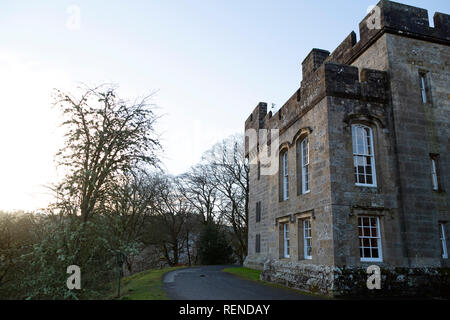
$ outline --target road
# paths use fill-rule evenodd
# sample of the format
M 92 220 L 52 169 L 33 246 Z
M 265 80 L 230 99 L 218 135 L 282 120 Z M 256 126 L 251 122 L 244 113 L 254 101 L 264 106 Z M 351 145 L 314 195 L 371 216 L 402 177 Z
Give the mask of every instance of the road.
M 220 271 L 223 269 L 231 266 L 202 266 L 177 270 L 167 273 L 163 279 L 163 288 L 171 299 L 178 300 L 307 300 L 318 299 L 317 297 L 305 295 L 298 293 L 293 290 L 273 287 L 261 284 L 253 281 L 242 279 L 234 275 Z

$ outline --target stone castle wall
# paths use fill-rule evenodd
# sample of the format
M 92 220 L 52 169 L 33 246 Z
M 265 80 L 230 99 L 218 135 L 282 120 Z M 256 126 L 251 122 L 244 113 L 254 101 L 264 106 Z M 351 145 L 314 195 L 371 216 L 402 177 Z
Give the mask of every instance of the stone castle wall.
M 450 16 L 442 13 L 434 14 L 434 27 L 430 27 L 426 10 L 384 0 L 359 24 L 360 39 L 357 43 L 354 31 L 330 54 L 327 50 L 313 49 L 303 62 L 301 86 L 275 114 L 267 113 L 267 104 L 259 103 L 245 123 L 245 129 L 280 129 L 280 149 L 288 150 L 289 172 L 289 201 L 280 201 L 280 175 L 258 176 L 256 165 L 251 165 L 250 175 L 249 224 L 249 252 L 245 266 L 263 270 L 261 278 L 300 289 L 334 295 L 368 294 L 373 295 L 432 292 L 433 285 L 438 295 L 448 292 L 441 288 L 449 283 L 449 260 L 440 258 L 440 246 L 438 223 L 450 221 L 448 183 L 450 176 L 449 130 L 450 96 Z M 379 217 L 382 231 L 383 262 L 377 263 L 383 270 L 383 290 L 367 294 L 365 269 L 370 264 L 360 262 L 357 226 L 357 218 L 361 213 Z M 369 124 L 373 129 L 377 179 L 376 188 L 354 186 L 351 129 L 351 123 Z M 296 169 L 296 140 L 305 135 L 309 136 L 311 193 L 300 194 Z M 313 260 L 302 260 L 299 218 L 312 218 Z M 430 153 L 439 154 L 441 189 L 436 192 L 431 189 Z M 291 253 L 290 258 L 283 258 L 281 252 L 280 223 L 289 222 Z M 426 72 L 430 83 L 430 101 L 426 106 L 421 101 L 418 72 Z M 255 222 L 256 201 L 262 207 L 261 222 Z M 246 142 L 246 155 L 251 159 L 258 153 Z M 255 239 L 257 234 L 261 236 L 261 253 L 255 253 Z M 446 234 L 450 235 L 450 223 L 446 223 Z M 375 11 L 379 12 L 377 21 L 373 20 Z

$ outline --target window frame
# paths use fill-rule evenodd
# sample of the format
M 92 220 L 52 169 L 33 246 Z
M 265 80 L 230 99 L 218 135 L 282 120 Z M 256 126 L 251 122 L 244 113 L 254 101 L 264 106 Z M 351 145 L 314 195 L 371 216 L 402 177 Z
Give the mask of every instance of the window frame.
M 288 222 L 281 224 L 284 226 L 282 227 L 283 233 L 283 258 L 290 258 L 290 241 L 289 226 L 289 222 Z
M 310 192 L 310 165 L 309 154 L 310 156 L 309 149 L 309 139 L 307 135 L 300 143 L 300 147 L 301 167 L 302 191 L 302 194 L 306 194 Z M 307 162 L 305 165 L 305 148 L 306 150 L 306 154 Z M 304 144 L 306 143 L 306 149 L 304 145 Z M 307 184 L 307 189 L 306 187 Z
M 438 191 L 439 189 L 439 184 L 438 179 L 437 168 L 436 159 L 432 158 L 431 159 L 431 168 L 432 186 L 434 191 Z
M 304 259 L 307 260 L 311 260 L 312 258 L 312 225 L 311 220 L 312 219 L 308 218 L 303 220 L 303 243 L 304 249 L 303 247 L 304 253 Z M 311 248 L 311 255 L 308 255 L 308 248 Z M 308 247 L 308 240 L 310 241 L 310 245 Z M 309 231 L 308 233 L 305 231 Z
M 282 175 L 282 198 L 281 196 L 282 201 L 285 201 L 289 199 L 289 175 L 288 150 L 284 150 L 281 154 L 282 172 L 281 177 Z
M 445 223 L 443 222 L 439 222 L 440 236 L 441 247 L 442 253 L 441 258 L 444 259 L 448 259 L 448 251 L 445 232 Z
M 358 182 L 357 183 L 358 179 L 353 183 L 357 186 L 368 187 L 377 187 L 376 168 L 375 158 L 374 139 L 373 129 L 369 126 L 360 123 L 356 123 L 351 125 L 352 130 L 352 147 L 353 167 L 354 171 L 353 172 L 353 176 L 354 180 L 359 175 L 357 170 L 357 166 L 355 166 L 355 157 L 365 157 L 365 159 L 370 158 L 371 162 L 371 168 L 372 184 L 366 183 L 362 183 Z M 367 141 L 363 142 L 363 146 L 367 148 L 369 151 L 369 146 L 371 152 L 366 154 L 357 152 L 358 146 L 358 136 L 356 130 L 360 128 L 364 129 L 365 134 L 364 137 L 365 139 L 369 138 L 370 142 L 370 147 L 367 143 Z M 364 168 L 364 174 L 365 180 L 367 175 Z M 369 132 L 368 136 L 366 132 L 366 128 Z
M 360 215 L 358 218 L 358 236 L 360 255 L 360 262 L 382 262 L 383 260 L 382 245 L 381 236 L 380 221 L 380 217 L 376 216 L 364 215 Z M 371 230 L 369 236 L 365 236 L 363 231 L 360 233 L 360 229 L 364 229 L 364 227 L 371 229 L 371 219 L 376 219 L 376 228 L 377 234 L 375 238 L 371 234 Z M 372 249 L 378 249 L 378 257 L 374 258 L 375 257 L 363 257 L 365 248 L 369 248 L 371 254 L 372 256 Z M 364 222 L 364 218 L 369 218 L 369 226 L 366 227 L 363 222 L 360 226 L 360 221 Z M 372 247 L 371 243 L 371 239 L 377 239 L 377 247 Z M 369 247 L 364 246 L 364 239 L 369 239 Z
M 431 175 L 432 190 L 436 192 L 439 192 L 444 191 L 441 183 L 440 176 L 441 172 L 440 174 L 439 154 L 434 153 L 430 153 L 430 157 Z
M 421 93 L 422 102 L 423 104 L 427 104 L 429 100 L 428 96 L 427 87 L 427 82 L 426 73 L 424 72 L 419 72 L 420 91 Z

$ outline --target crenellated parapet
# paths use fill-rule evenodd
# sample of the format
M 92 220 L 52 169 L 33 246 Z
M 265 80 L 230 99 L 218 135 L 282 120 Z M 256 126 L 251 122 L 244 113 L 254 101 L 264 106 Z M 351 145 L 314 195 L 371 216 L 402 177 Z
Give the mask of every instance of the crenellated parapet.
M 429 25 L 428 10 L 386 0 L 382 0 L 377 5 L 359 24 L 360 41 L 356 42 L 356 34 L 353 30 L 336 49 L 331 54 L 326 61 L 330 61 L 347 64 L 350 64 L 369 46 L 385 33 L 395 34 L 427 41 L 450 45 L 450 16 L 443 13 L 436 12 L 433 17 L 434 23 L 434 28 Z
M 377 5 L 359 24 L 360 41 L 356 41 L 356 35 L 353 30 L 332 53 L 326 50 L 314 48 L 302 62 L 302 79 L 300 87 L 273 116 L 271 112 L 267 113 L 267 103 L 259 103 L 245 123 L 245 129 L 253 128 L 257 130 L 262 129 L 280 129 L 280 134 L 312 108 L 325 97 L 330 96 L 360 100 L 366 102 L 387 103 L 388 95 L 388 76 L 386 72 L 375 70 L 365 69 L 359 70 L 355 67 L 349 65 L 380 37 L 385 33 L 395 34 L 450 45 L 450 15 L 436 12 L 434 16 L 434 27 L 430 27 L 427 10 L 386 0 L 382 0 Z
M 387 72 L 369 69 L 362 69 L 361 71 L 356 67 L 336 63 L 326 62 L 310 74 L 306 79 L 302 81 L 301 86 L 297 92 L 272 116 L 272 112 L 267 113 L 267 104 L 262 102 L 259 103 L 245 123 L 245 129 L 279 129 L 281 134 L 307 112 L 323 99 L 327 97 L 335 97 L 360 100 L 362 103 L 367 102 L 374 102 L 382 104 L 387 103 L 388 92 L 388 77 Z M 248 153 L 248 147 L 246 144 L 246 153 Z M 311 52 L 314 53 L 316 49 Z

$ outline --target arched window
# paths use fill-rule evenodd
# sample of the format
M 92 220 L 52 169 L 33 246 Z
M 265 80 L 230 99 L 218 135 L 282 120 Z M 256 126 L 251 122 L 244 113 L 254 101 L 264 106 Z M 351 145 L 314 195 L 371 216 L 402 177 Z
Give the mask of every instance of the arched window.
M 281 157 L 281 172 L 282 184 L 281 189 L 282 193 L 282 200 L 287 200 L 289 196 L 289 190 L 288 169 L 288 154 L 287 150 L 286 150 L 282 152 Z
M 309 167 L 309 142 L 308 137 L 305 137 L 301 143 L 300 145 L 301 163 L 302 193 L 304 194 L 309 192 L 310 190 Z
M 296 162 L 297 184 L 297 195 L 304 194 L 310 192 L 310 169 L 309 164 L 310 166 L 309 155 L 309 137 L 307 136 L 297 140 L 296 145 Z
M 356 125 L 352 125 L 353 161 L 354 159 L 354 170 L 355 184 L 359 186 L 376 186 L 376 182 L 375 161 L 373 143 L 373 136 L 371 128 L 363 125 L 358 124 Z

